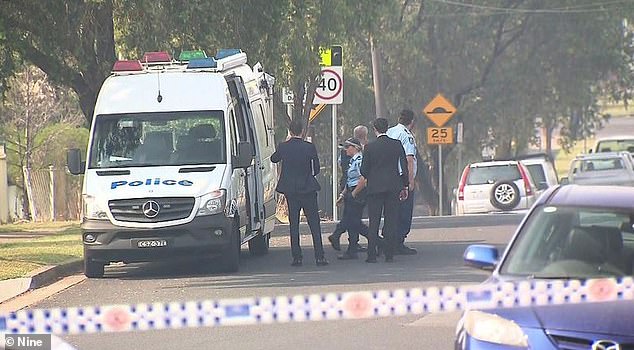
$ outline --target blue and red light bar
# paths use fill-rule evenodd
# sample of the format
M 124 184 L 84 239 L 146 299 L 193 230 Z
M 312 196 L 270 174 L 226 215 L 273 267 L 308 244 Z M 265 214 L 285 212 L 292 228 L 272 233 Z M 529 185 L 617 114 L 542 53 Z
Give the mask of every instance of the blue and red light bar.
M 138 60 L 119 60 L 115 62 L 113 66 L 112 71 L 116 72 L 135 71 L 142 71 L 143 67 L 140 61 Z
M 159 51 L 161 52 L 148 52 L 144 53 L 142 61 L 144 63 L 162 63 L 171 62 L 171 57 L 168 52 L 163 51 Z

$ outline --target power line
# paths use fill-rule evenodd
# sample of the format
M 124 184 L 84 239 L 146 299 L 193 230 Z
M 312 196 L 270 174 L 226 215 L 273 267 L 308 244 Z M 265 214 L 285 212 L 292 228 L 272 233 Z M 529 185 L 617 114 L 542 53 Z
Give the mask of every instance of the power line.
M 467 8 L 491 11 L 494 11 L 498 13 L 503 13 L 542 14 L 546 13 L 551 14 L 572 14 L 589 13 L 604 12 L 619 9 L 617 8 L 586 8 L 592 5 L 598 7 L 615 4 L 622 4 L 629 1 L 614 1 L 592 4 L 580 5 L 572 7 L 562 8 L 538 9 L 505 8 L 492 6 L 473 4 L 462 3 L 450 0 L 430 0 L 430 1 L 443 4 Z

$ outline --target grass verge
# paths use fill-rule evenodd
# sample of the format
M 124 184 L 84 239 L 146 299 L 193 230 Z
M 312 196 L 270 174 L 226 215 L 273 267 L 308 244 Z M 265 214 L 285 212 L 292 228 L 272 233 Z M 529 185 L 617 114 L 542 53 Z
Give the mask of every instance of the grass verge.
M 55 265 L 75 261 L 82 258 L 83 252 L 80 232 L 78 226 L 76 225 L 60 232 L 37 238 L 16 240 L 15 242 L 11 242 L 0 244 L 0 280 L 23 277 L 33 270 L 45 265 Z
M 31 222 L 10 224 L 6 224 L 0 225 L 0 233 L 13 232 L 54 232 L 63 231 L 70 228 L 77 227 L 80 223 L 77 221 L 62 221 L 60 222 Z

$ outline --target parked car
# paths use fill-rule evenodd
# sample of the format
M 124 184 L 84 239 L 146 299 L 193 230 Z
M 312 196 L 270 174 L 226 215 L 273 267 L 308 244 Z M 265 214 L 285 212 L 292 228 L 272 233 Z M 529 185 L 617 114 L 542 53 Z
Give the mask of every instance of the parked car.
M 577 156 L 571 163 L 567 178 L 564 179 L 564 183 L 578 184 L 583 185 L 607 185 L 634 186 L 634 161 L 630 153 L 626 152 L 608 152 L 604 153 L 599 153 Z
M 456 202 L 455 209 L 457 215 L 484 213 L 495 211 L 507 211 L 517 209 L 527 209 L 533 204 L 539 194 L 538 190 L 525 165 L 516 160 L 506 160 L 504 161 L 492 161 L 472 163 L 466 166 L 462 174 L 456 194 Z
M 554 187 L 545 192 L 529 212 L 500 259 L 496 247 L 487 245 L 474 245 L 467 248 L 464 255 L 465 262 L 469 265 L 484 269 L 493 269 L 493 273 L 485 283 L 519 282 L 524 280 L 541 281 L 557 280 L 632 277 L 634 261 L 634 188 L 610 186 L 583 186 L 572 185 Z M 473 349 L 634 349 L 634 301 L 612 301 L 605 302 L 486 309 L 466 311 L 458 324 L 455 348 L 464 350 Z
M 612 136 L 598 139 L 593 147 L 590 151 L 590 153 L 616 152 L 625 151 L 634 154 L 634 136 Z
M 529 171 L 531 176 L 539 192 L 558 184 L 559 182 L 553 159 L 545 153 L 536 153 L 534 154 L 528 154 L 515 157 L 514 159 L 519 160 L 526 166 Z

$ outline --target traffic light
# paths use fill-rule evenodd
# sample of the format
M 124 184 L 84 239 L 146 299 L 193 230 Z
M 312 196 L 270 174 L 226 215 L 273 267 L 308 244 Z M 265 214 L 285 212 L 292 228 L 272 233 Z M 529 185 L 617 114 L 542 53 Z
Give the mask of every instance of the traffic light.
M 335 46 L 331 46 L 331 65 L 334 66 L 342 66 L 342 46 L 336 45 Z

